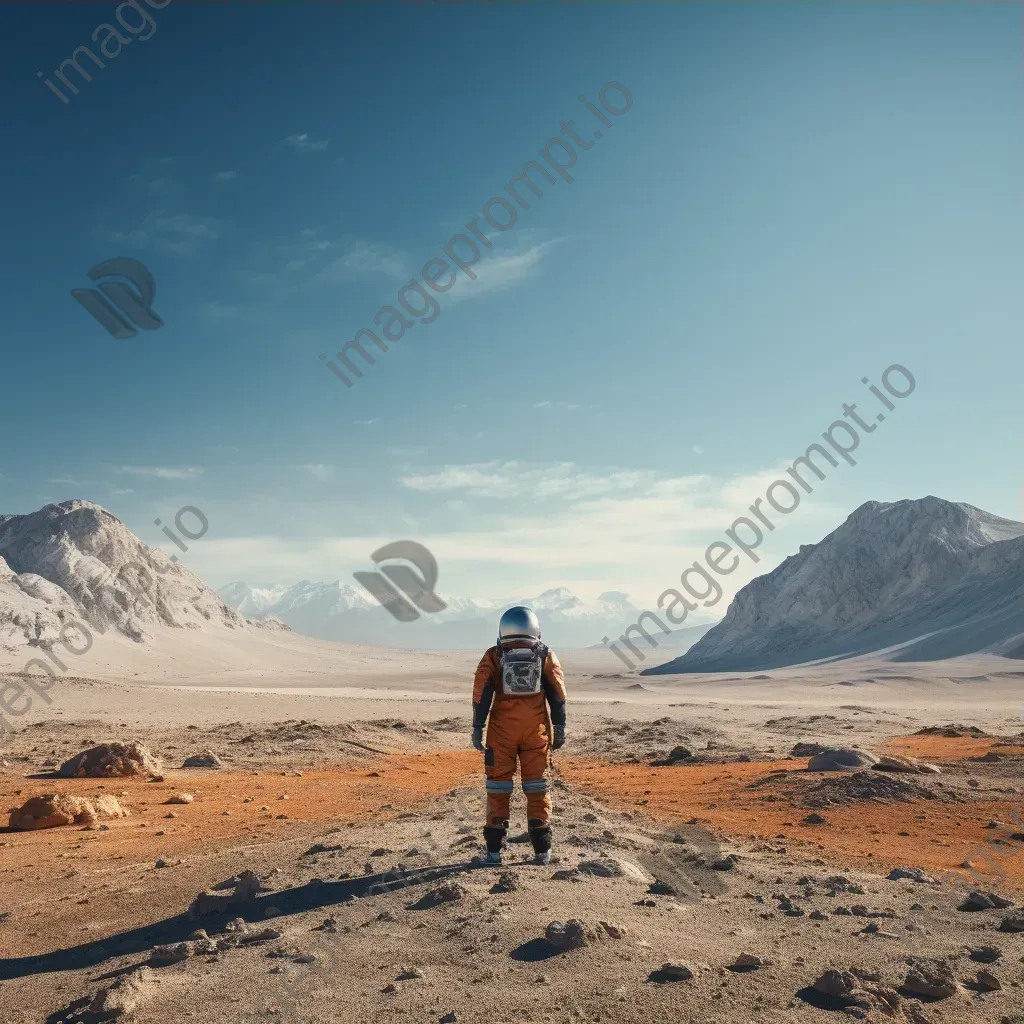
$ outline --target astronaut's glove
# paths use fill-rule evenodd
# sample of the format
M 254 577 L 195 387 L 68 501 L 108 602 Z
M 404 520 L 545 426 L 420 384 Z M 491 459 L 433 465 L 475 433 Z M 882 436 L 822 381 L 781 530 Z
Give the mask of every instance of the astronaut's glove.
M 558 750 L 565 744 L 565 730 L 564 726 L 554 726 L 554 736 L 552 744 L 552 750 Z
M 474 728 L 472 732 L 472 743 L 475 749 L 481 752 L 484 752 L 483 731 L 483 727 Z

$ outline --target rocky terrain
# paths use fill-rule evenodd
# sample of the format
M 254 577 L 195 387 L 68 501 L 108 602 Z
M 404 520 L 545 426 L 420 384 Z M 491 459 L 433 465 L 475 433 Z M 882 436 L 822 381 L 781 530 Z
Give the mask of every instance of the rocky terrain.
M 577 716 L 566 752 L 554 760 L 556 859 L 546 868 L 531 864 L 529 844 L 515 821 L 501 868 L 479 866 L 482 787 L 479 755 L 466 747 L 467 715 L 312 721 L 131 724 L 136 711 L 126 708 L 115 746 L 95 748 L 111 731 L 96 720 L 42 721 L 22 732 L 0 768 L 0 790 L 12 807 L 91 802 L 97 811 L 40 829 L 15 816 L 0 844 L 0 996 L 11 1024 L 218 1022 L 425 1021 L 810 1022 L 850 1019 L 930 1023 L 1024 1020 L 1024 805 L 1024 736 L 941 719 L 901 733 L 895 718 L 864 708 L 761 718 L 759 751 L 723 713 L 705 707 L 668 709 L 649 717 Z M 846 723 L 863 719 L 861 764 L 849 772 L 808 771 Z
M 723 620 L 683 655 L 644 674 L 756 671 L 820 660 L 874 655 L 896 661 L 920 662 L 986 652 L 1013 658 L 1024 658 L 1024 524 L 1002 519 L 969 505 L 931 497 L 892 503 L 867 502 L 818 544 L 806 545 L 771 572 L 759 577 L 738 592 Z

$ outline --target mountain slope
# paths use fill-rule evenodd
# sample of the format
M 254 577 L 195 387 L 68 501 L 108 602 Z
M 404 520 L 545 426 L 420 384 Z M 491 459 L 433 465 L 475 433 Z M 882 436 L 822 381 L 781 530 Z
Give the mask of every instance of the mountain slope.
M 879 652 L 891 660 L 935 660 L 979 651 L 1024 658 L 1024 524 L 1002 519 L 969 505 L 931 497 L 892 503 L 868 502 L 856 510 L 843 525 L 816 545 L 805 545 L 772 572 L 754 580 L 737 593 L 723 620 L 681 657 L 647 670 L 645 674 L 756 670 Z
M 77 499 L 47 506 L 29 515 L 0 515 L 0 647 L 9 651 L 57 641 L 62 629 L 73 630 L 77 622 L 100 634 L 110 630 L 136 641 L 144 640 L 151 629 L 163 627 L 202 630 L 214 627 L 249 629 L 248 622 L 191 571 L 170 561 L 165 554 L 144 544 L 113 515 L 98 505 Z

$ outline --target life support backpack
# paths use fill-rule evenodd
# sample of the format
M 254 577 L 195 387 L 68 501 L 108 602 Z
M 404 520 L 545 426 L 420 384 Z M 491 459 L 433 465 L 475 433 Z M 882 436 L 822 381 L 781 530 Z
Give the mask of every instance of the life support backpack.
M 541 693 L 543 680 L 543 667 L 549 650 L 545 645 L 539 643 L 534 647 L 512 648 L 506 650 L 499 647 L 499 663 L 501 686 L 501 692 L 506 696 L 529 696 Z

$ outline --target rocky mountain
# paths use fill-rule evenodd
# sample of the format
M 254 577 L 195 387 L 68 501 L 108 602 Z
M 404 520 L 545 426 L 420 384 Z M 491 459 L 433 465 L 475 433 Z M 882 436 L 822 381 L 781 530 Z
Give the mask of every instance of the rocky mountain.
M 50 505 L 28 515 L 0 515 L 0 648 L 9 651 L 55 642 L 64 628 L 67 637 L 79 622 L 95 634 L 110 630 L 140 642 L 152 628 L 163 627 L 197 630 L 210 628 L 249 629 L 246 618 L 230 607 L 194 573 L 170 560 L 161 550 L 149 548 L 114 516 L 100 506 L 84 500 L 73 500 Z M 72 641 L 77 647 L 83 642 L 80 638 Z
M 480 648 L 493 642 L 498 618 L 503 610 L 513 604 L 527 604 L 541 616 L 545 639 L 555 647 L 586 647 L 598 645 L 604 635 L 617 635 L 623 623 L 635 618 L 641 610 L 630 603 L 625 593 L 606 591 L 595 602 L 586 602 L 563 587 L 550 589 L 534 597 L 517 596 L 485 602 L 444 594 L 446 609 L 411 622 L 397 622 L 362 586 L 339 582 L 313 582 L 305 580 L 291 586 L 259 587 L 237 582 L 220 589 L 220 596 L 237 611 L 256 620 L 274 615 L 297 632 L 322 639 L 372 645 L 443 650 Z M 703 630 L 689 627 L 676 645 L 666 641 L 677 650 L 692 642 Z
M 972 506 L 931 497 L 892 503 L 867 502 L 818 544 L 803 546 L 772 572 L 757 578 L 738 592 L 722 621 L 683 655 L 644 674 L 763 670 L 801 663 L 874 654 L 895 661 L 927 661 L 983 652 L 1024 659 L 1024 524 L 1000 518 Z

